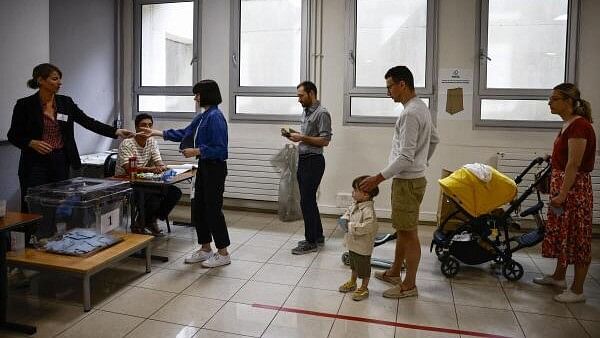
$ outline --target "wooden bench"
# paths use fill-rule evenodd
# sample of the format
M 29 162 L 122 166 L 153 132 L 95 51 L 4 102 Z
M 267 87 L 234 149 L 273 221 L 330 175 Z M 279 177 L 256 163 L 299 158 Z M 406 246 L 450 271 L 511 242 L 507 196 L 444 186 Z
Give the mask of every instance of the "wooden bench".
M 38 250 L 26 248 L 23 252 L 7 252 L 7 265 L 12 266 L 35 270 L 50 271 L 56 271 L 65 273 L 79 277 L 83 279 L 83 295 L 84 311 L 88 312 L 91 308 L 90 277 L 136 252 L 145 249 L 146 261 L 146 273 L 151 272 L 151 266 L 150 262 L 151 252 L 150 244 L 154 236 L 128 233 L 111 233 L 123 239 L 122 241 L 110 247 L 96 253 L 88 257 L 80 257 L 56 254 Z

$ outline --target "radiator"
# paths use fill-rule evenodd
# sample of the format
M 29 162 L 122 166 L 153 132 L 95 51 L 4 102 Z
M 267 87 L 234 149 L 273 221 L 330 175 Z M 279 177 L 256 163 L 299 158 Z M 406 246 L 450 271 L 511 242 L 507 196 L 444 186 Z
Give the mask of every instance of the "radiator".
M 534 158 L 546 155 L 537 153 L 498 153 L 498 162 L 497 169 L 501 172 L 513 179 L 521 173 L 525 168 Z M 591 172 L 594 204 L 593 205 L 593 215 L 594 233 L 600 233 L 600 161 L 596 157 L 595 169 Z M 519 185 L 519 195 L 534 181 L 534 174 L 537 170 L 534 166 Z M 525 200 L 521 207 L 521 211 L 537 203 L 537 197 L 533 193 L 529 198 Z M 549 199 L 547 194 L 542 197 L 545 204 L 544 213 L 546 213 Z
M 241 144 L 230 144 L 228 149 L 229 157 L 227 161 L 228 173 L 225 184 L 225 190 L 224 197 L 227 198 L 277 202 L 280 177 L 279 171 L 270 162 L 271 158 L 280 151 L 280 148 L 270 147 L 252 147 Z M 179 164 L 195 162 L 195 159 L 186 159 L 179 152 L 178 143 L 161 140 L 157 140 L 163 160 L 166 164 Z M 191 182 L 183 182 L 176 185 L 181 189 L 183 193 L 189 195 Z

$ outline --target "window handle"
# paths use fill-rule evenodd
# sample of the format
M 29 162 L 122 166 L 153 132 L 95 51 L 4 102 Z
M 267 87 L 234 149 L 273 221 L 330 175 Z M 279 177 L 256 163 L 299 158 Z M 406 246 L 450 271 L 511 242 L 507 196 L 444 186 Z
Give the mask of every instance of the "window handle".
M 488 55 L 483 49 L 480 49 L 480 53 L 479 56 L 480 60 L 487 59 L 487 61 L 492 61 L 492 60 Z
M 198 58 L 197 56 L 193 56 L 190 62 L 190 65 L 192 65 L 196 62 L 198 62 Z
M 351 50 L 348 52 L 348 56 L 350 60 L 354 65 L 355 63 L 355 59 L 354 52 L 355 51 Z
M 235 68 L 236 67 L 238 66 L 238 64 L 237 56 L 234 52 L 232 55 L 232 62 Z

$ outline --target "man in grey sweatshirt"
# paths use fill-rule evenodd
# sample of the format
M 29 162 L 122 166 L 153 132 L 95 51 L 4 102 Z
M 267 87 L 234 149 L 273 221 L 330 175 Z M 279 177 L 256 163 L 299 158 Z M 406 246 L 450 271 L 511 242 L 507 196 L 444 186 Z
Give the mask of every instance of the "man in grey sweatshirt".
M 424 102 L 417 97 L 414 87 L 414 79 L 410 70 L 404 66 L 396 66 L 386 72 L 385 77 L 388 95 L 397 103 L 402 103 L 404 107 L 397 120 L 388 165 L 381 172 L 362 181 L 360 186 L 361 190 L 369 191 L 385 180 L 393 177 L 392 188 L 392 223 L 397 232 L 397 236 L 394 261 L 390 269 L 376 274 L 375 277 L 395 285 L 383 293 L 383 297 L 394 298 L 417 296 L 416 277 L 421 254 L 420 244 L 418 236 L 418 226 L 419 210 L 426 188 L 425 170 L 439 140 L 436 129 L 432 122 L 431 114 Z M 403 281 L 400 276 L 400 270 L 405 259 L 407 272 Z

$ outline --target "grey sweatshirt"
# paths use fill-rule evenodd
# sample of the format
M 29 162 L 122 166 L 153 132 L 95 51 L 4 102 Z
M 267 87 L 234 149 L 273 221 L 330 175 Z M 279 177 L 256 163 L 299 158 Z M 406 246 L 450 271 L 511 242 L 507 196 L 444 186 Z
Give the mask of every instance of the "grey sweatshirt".
M 397 120 L 387 167 L 381 171 L 382 176 L 386 179 L 393 177 L 397 178 L 410 179 L 419 178 L 425 176 L 424 172 L 439 140 L 436 129 L 432 122 L 430 111 L 422 100 L 417 97 L 413 97 L 405 105 Z

